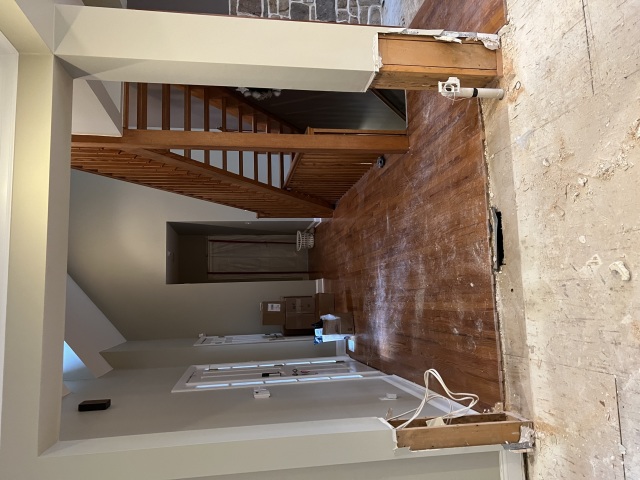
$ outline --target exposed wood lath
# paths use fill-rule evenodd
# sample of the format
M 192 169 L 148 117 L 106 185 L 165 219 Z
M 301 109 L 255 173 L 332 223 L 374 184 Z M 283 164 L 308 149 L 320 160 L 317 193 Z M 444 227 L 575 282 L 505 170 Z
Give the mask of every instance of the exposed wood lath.
M 71 161 L 72 168 L 200 199 L 255 212 L 261 217 L 327 217 L 332 215 L 332 208 L 326 202 L 265 185 L 168 152 L 139 150 L 127 151 L 121 149 L 73 147 Z

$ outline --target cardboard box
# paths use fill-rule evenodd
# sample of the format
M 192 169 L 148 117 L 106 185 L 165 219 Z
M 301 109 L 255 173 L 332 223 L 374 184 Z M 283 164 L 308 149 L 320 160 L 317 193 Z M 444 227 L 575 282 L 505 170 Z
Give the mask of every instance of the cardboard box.
M 289 330 L 304 329 L 313 329 L 312 325 L 317 321 L 316 317 L 314 313 L 291 313 L 287 312 L 285 320 L 285 328 Z
M 328 314 L 333 314 L 335 311 L 335 297 L 333 293 L 316 293 L 314 298 L 315 300 L 315 314 L 318 322 L 321 316 Z
M 331 335 L 335 334 L 346 335 L 353 335 L 355 332 L 353 314 L 349 312 L 342 313 L 335 313 L 334 316 L 339 318 L 336 320 L 323 320 L 323 335 Z
M 284 297 L 283 299 L 285 302 L 285 311 L 288 315 L 290 313 L 299 314 L 314 314 L 315 304 L 314 297 L 310 296 L 294 296 L 290 297 Z
M 333 315 L 340 317 L 339 334 L 353 335 L 355 333 L 355 329 L 353 313 L 349 312 L 345 312 L 343 313 L 336 313 Z
M 286 320 L 285 307 L 285 302 L 281 301 L 264 301 L 266 302 L 261 302 L 260 306 L 263 325 L 284 325 Z

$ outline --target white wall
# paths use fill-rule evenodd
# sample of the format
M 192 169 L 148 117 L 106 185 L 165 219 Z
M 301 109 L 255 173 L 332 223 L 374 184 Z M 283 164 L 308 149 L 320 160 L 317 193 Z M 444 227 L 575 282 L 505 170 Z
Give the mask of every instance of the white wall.
M 180 222 L 257 220 L 252 213 L 74 170 L 72 174 L 69 240 L 69 273 L 127 340 L 197 337 L 202 332 L 212 335 L 245 334 L 277 331 L 272 327 L 261 327 L 259 303 L 264 300 L 276 299 L 284 295 L 308 295 L 315 292 L 314 281 L 232 283 L 226 284 L 166 284 L 166 223 L 170 221 Z
M 109 320 L 96 306 L 71 277 L 67 275 L 67 280 L 65 330 L 65 341 L 95 377 L 99 377 L 112 369 L 99 352 L 125 342 L 125 339 Z
M 40 453 L 56 441 L 59 426 L 64 330 L 66 272 L 66 250 L 68 227 L 70 128 L 71 122 L 71 81 L 59 62 L 49 55 L 20 55 L 18 65 L 17 109 L 14 122 L 16 130 L 14 149 L 9 260 L 4 377 L 4 385 L 20 385 L 19 394 L 4 392 L 2 408 L 2 436 L 11 435 L 10 440 L 2 443 L 0 462 Z
M 101 354 L 114 369 L 129 369 L 156 368 L 178 366 L 185 367 L 196 364 L 242 362 L 263 361 L 277 359 L 303 358 L 335 356 L 337 342 L 331 342 L 314 345 L 312 341 L 281 341 L 245 344 L 193 347 L 196 338 L 130 341 L 104 351 Z
M 212 480 L 327 480 L 472 480 L 500 480 L 499 464 L 499 455 L 495 452 L 486 453 L 470 454 L 453 459 L 447 456 L 443 457 L 416 458 L 330 466 L 275 471 L 212 477 L 206 477 Z M 321 449 L 318 454 L 323 454 Z M 204 477 L 197 480 L 205 480 Z
M 122 88 L 120 82 L 103 82 L 92 80 L 86 80 L 74 79 L 72 126 L 72 134 L 122 136 Z
M 114 370 L 99 379 L 66 382 L 72 392 L 63 401 L 61 432 L 60 440 L 71 440 L 215 428 L 225 428 L 364 417 L 384 417 L 389 407 L 399 414 L 418 406 L 421 400 L 380 379 L 363 379 L 326 383 L 308 383 L 292 385 L 269 385 L 270 399 L 253 399 L 253 387 L 215 391 L 171 393 L 171 389 L 185 371 L 186 367 L 168 368 Z M 112 408 L 92 416 L 77 411 L 77 402 L 89 398 L 112 398 Z M 427 406 L 424 411 L 425 416 L 442 414 L 440 410 Z M 397 393 L 397 401 L 382 401 L 387 393 Z
M 4 351 L 6 321 L 10 232 L 14 142 L 15 126 L 14 122 L 16 107 L 18 60 L 17 53 L 5 36 L 0 33 L 0 92 L 3 92 L 0 96 L 0 413 L 2 409 L 3 378 L 5 349 Z
M 83 5 L 82 0 L 14 0 L 24 13 L 28 20 L 35 29 L 49 49 L 52 49 L 54 44 L 54 27 L 55 23 L 53 20 L 55 13 L 55 4 Z

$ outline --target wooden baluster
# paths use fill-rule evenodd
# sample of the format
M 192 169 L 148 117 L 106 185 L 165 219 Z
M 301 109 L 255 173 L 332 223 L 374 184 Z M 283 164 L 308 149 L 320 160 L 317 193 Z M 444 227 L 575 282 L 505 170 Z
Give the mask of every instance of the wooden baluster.
M 284 188 L 284 179 L 285 181 L 284 172 L 284 153 L 280 151 L 279 155 L 280 171 L 280 188 Z
M 222 96 L 221 101 L 221 128 L 220 128 L 222 132 L 226 132 L 227 130 L 227 97 Z
M 162 87 L 162 130 L 170 130 L 170 122 L 171 100 L 170 96 L 171 90 L 171 85 L 167 84 L 163 84 Z
M 185 86 L 184 93 L 184 131 L 191 131 L 191 86 Z M 184 157 L 191 158 L 191 149 L 184 149 Z
M 137 83 L 137 119 L 136 128 L 139 130 L 147 130 L 147 104 L 148 88 L 148 84 L 144 83 Z
M 227 97 L 223 96 L 221 99 L 221 126 L 220 130 L 223 132 L 227 132 Z M 223 170 L 228 171 L 228 163 L 227 152 L 226 150 L 222 152 L 222 166 Z
M 272 186 L 272 154 L 269 152 L 266 153 L 267 159 L 267 184 L 271 186 Z M 266 123 L 266 127 L 265 129 L 266 133 L 271 133 L 271 119 L 267 116 Z
M 244 176 L 244 152 L 238 152 L 239 156 L 239 174 L 240 176 Z
M 257 182 L 258 180 L 258 167 L 259 169 L 258 160 L 258 152 L 254 150 L 253 154 L 254 168 L 254 178 Z M 258 128 L 257 113 L 253 110 L 252 117 L 252 129 L 253 133 L 257 133 L 258 132 Z
M 130 111 L 130 107 L 129 103 L 130 99 L 130 86 L 129 82 L 124 82 L 123 101 L 123 129 L 129 129 L 130 122 L 129 121 Z
M 203 130 L 207 132 L 210 131 L 210 89 L 206 85 L 203 89 L 204 113 L 203 111 L 204 118 Z M 211 159 L 210 150 L 204 150 L 204 160 L 207 165 L 211 165 Z

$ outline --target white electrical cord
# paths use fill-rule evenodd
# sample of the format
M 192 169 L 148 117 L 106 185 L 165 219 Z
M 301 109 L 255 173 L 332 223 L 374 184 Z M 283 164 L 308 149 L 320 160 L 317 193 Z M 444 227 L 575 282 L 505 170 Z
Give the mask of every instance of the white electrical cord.
M 454 418 L 466 415 L 476 404 L 480 400 L 478 396 L 472 393 L 457 393 L 451 392 L 444 382 L 439 373 L 434 369 L 429 369 L 424 374 L 425 390 L 425 394 L 422 401 L 418 407 L 386 420 L 393 420 L 408 414 L 414 412 L 411 418 L 399 426 L 395 427 L 396 430 L 404 428 L 417 418 L 427 403 L 437 398 L 442 398 L 448 401 L 450 412 L 437 418 L 443 420 Z M 448 397 L 429 391 L 429 379 L 432 375 L 443 388 Z M 462 408 L 453 411 L 453 401 L 459 403 L 469 401 L 468 405 Z

